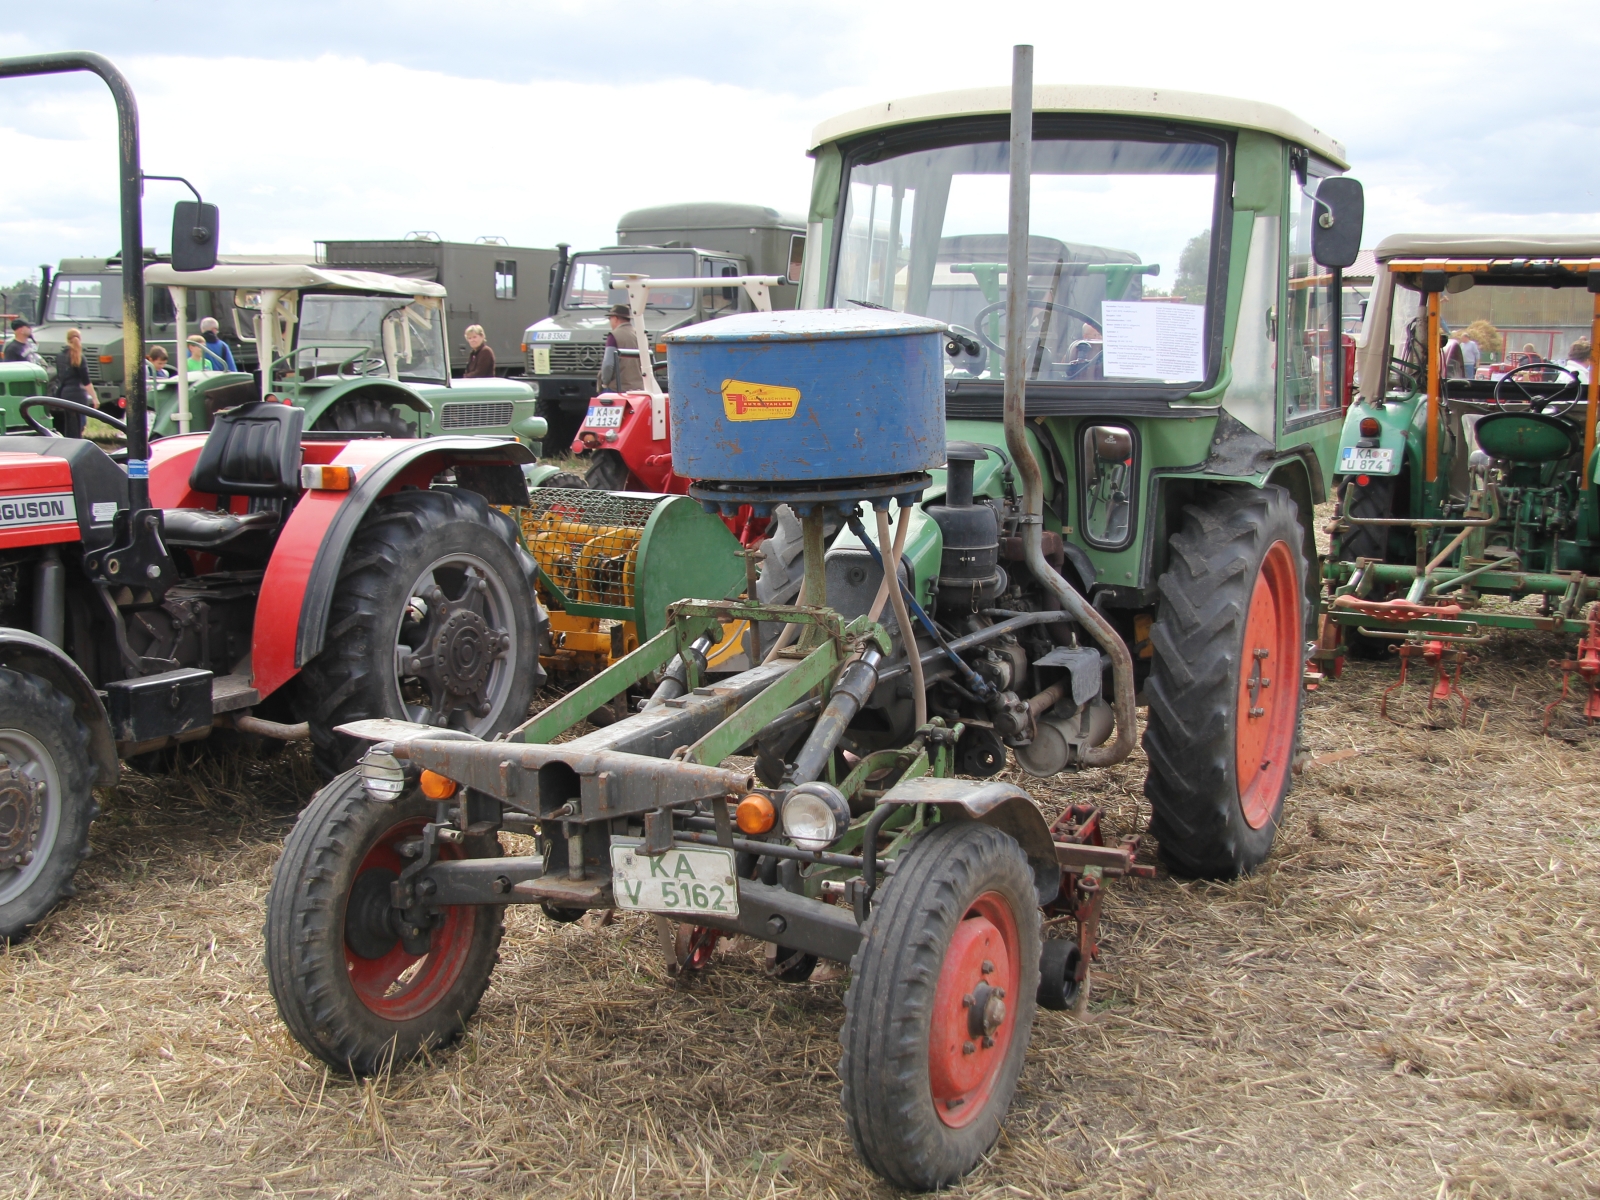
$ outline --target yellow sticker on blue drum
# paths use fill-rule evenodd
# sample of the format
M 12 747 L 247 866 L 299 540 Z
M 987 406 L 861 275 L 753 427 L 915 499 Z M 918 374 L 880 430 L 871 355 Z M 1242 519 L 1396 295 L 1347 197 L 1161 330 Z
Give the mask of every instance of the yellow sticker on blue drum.
M 722 383 L 721 390 L 726 417 L 733 421 L 748 421 L 790 419 L 796 414 L 801 397 L 800 389 L 781 386 L 750 383 L 726 378 Z

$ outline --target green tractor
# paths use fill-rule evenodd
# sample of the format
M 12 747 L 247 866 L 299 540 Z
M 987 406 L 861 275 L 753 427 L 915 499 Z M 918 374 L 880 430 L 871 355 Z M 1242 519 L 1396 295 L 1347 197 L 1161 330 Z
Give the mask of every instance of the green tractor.
M 48 395 L 49 390 L 49 375 L 45 368 L 31 362 L 0 362 L 0 433 L 27 428 L 20 411 L 23 400 L 29 397 Z
M 532 445 L 542 441 L 545 422 L 535 414 L 537 395 L 530 385 L 505 378 L 452 380 L 446 348 L 445 288 L 431 281 L 307 264 L 221 264 L 204 271 L 179 272 L 163 262 L 148 266 L 144 276 L 153 287 L 169 289 L 179 316 L 187 311 L 186 292 L 196 289 L 232 293 L 235 325 L 264 365 L 262 384 L 243 372 L 184 372 L 151 388 L 152 435 L 159 436 L 209 428 L 211 413 L 266 393 L 306 410 L 306 429 L 331 432 L 378 431 L 398 438 L 450 434 L 511 434 Z M 184 323 L 177 321 L 177 345 L 185 344 Z
M 1002 89 L 920 97 L 852 112 L 818 127 L 801 307 L 889 308 L 949 323 L 945 384 L 950 437 L 985 448 L 974 479 L 978 499 L 1002 513 L 1001 557 L 1014 575 L 1026 522 L 1042 518 L 1046 551 L 1133 656 L 1133 689 L 1148 708 L 1146 790 L 1164 857 L 1187 872 L 1223 876 L 1252 871 L 1268 854 L 1289 786 L 1317 574 L 1312 507 L 1328 497 L 1344 410 L 1340 269 L 1354 261 L 1362 225 L 1361 194 L 1337 142 L 1279 108 L 1218 97 L 1109 87 L 1038 87 L 1035 97 L 1029 260 L 1020 373 L 1005 356 L 1005 335 L 1015 308 L 1005 297 L 1007 97 Z M 969 763 L 1004 761 L 1005 741 L 1024 770 L 1040 776 L 1100 758 L 1116 704 L 1109 668 L 1098 717 L 1081 727 L 1046 723 L 1031 741 L 968 721 Z M 1042 513 L 1014 513 L 1020 466 L 1006 448 L 1001 423 L 1007 376 L 1024 375 L 1029 444 L 1044 469 Z M 951 542 L 925 503 L 913 519 L 905 551 L 920 603 L 947 608 Z M 828 549 L 830 602 L 871 595 L 866 547 L 846 529 Z M 996 612 L 1028 604 L 1015 584 L 986 602 Z M 989 616 L 941 622 L 952 636 Z
M 1418 658 L 1437 673 L 1430 705 L 1454 696 L 1468 703 L 1457 684 L 1467 649 L 1494 629 L 1542 630 L 1579 636 L 1577 655 L 1561 664 L 1564 696 L 1575 673 L 1586 687 L 1585 717 L 1600 718 L 1600 609 L 1583 610 L 1600 596 L 1600 490 L 1597 486 L 1596 387 L 1590 349 L 1600 332 L 1600 239 L 1567 236 L 1396 235 L 1380 243 L 1360 365 L 1360 393 L 1344 421 L 1336 483 L 1340 499 L 1332 552 L 1323 569 L 1327 592 L 1319 656 L 1335 674 L 1347 656 L 1374 658 L 1398 651 L 1402 669 Z

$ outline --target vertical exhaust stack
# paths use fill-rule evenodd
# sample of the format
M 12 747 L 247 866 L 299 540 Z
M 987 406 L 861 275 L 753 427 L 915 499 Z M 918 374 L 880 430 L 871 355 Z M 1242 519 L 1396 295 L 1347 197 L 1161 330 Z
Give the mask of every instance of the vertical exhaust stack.
M 1021 534 L 1026 565 L 1069 614 L 1086 629 L 1111 660 L 1113 672 L 1115 736 L 1104 745 L 1084 749 L 1080 761 L 1084 766 L 1105 766 L 1124 760 L 1134 746 L 1135 714 L 1132 658 L 1127 646 L 1115 629 L 1045 560 L 1042 548 L 1043 476 L 1025 436 L 1025 336 L 1029 323 L 1029 241 L 1033 100 L 1033 46 L 1014 46 L 1010 151 L 1010 194 L 1007 265 L 1007 317 L 1004 392 L 1004 424 L 1007 446 L 1023 479 Z

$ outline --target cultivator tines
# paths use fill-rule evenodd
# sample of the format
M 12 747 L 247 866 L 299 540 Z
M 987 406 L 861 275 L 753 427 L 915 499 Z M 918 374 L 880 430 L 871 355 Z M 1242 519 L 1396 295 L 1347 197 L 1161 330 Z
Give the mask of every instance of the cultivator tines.
M 1547 706 L 1543 728 L 1547 731 L 1556 710 L 1567 698 L 1572 675 L 1576 673 L 1587 690 L 1584 711 L 1586 723 L 1592 724 L 1600 715 L 1600 602 L 1590 610 L 1587 633 L 1579 639 L 1575 659 L 1551 660 L 1551 666 L 1563 674 L 1561 694 L 1557 701 Z
M 1466 649 L 1442 639 L 1433 639 L 1423 642 L 1410 642 L 1391 648 L 1399 655 L 1400 671 L 1398 680 L 1383 692 L 1380 702 L 1380 716 L 1394 724 L 1400 723 L 1386 713 L 1389 695 L 1406 684 L 1409 661 L 1420 658 L 1435 669 L 1435 680 L 1431 690 L 1426 711 L 1431 714 L 1436 704 L 1447 703 L 1452 695 L 1462 701 L 1461 720 L 1464 724 L 1471 701 L 1459 687 L 1462 668 L 1471 657 Z
M 1149 878 L 1155 875 L 1154 867 L 1137 861 L 1142 835 L 1125 835 L 1117 846 L 1105 845 L 1100 807 L 1078 803 L 1065 810 L 1050 828 L 1063 875 L 1060 897 L 1047 911 L 1074 918 L 1077 936 L 1069 944 L 1047 943 L 1048 948 L 1062 947 L 1056 954 L 1047 953 L 1041 964 L 1040 1002 L 1049 1007 L 1082 1009 L 1087 1001 L 1087 983 L 1090 964 L 1099 957 L 1098 925 L 1103 897 L 1102 878 L 1125 876 Z
M 662 497 L 629 496 L 579 489 L 535 488 L 528 507 L 522 510 L 523 535 L 547 582 L 561 593 L 561 597 L 549 597 L 559 605 L 562 599 L 620 608 L 635 607 L 635 571 L 638 548 L 645 526 Z

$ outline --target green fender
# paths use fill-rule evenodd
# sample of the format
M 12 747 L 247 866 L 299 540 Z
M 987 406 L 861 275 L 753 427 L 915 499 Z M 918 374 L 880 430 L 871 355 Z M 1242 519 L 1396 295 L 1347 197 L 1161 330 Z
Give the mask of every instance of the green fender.
M 1395 451 L 1389 471 L 1367 471 L 1365 474 L 1398 475 L 1407 459 L 1420 462 L 1425 439 L 1422 423 L 1426 415 L 1425 397 L 1413 395 L 1402 400 L 1391 400 L 1381 404 L 1372 404 L 1360 398 L 1347 410 L 1339 441 L 1339 452 L 1334 470 L 1336 475 L 1345 474 L 1340 468 L 1346 448 L 1355 448 L 1361 439 L 1360 422 L 1366 418 L 1375 418 L 1379 424 L 1378 448 Z
M 351 379 L 325 383 L 320 381 L 302 386 L 287 394 L 294 404 L 306 410 L 305 428 L 311 429 L 328 409 L 341 400 L 358 395 L 367 396 L 392 407 L 403 407 L 427 415 L 432 415 L 432 410 L 428 403 L 405 385 L 385 379 Z

